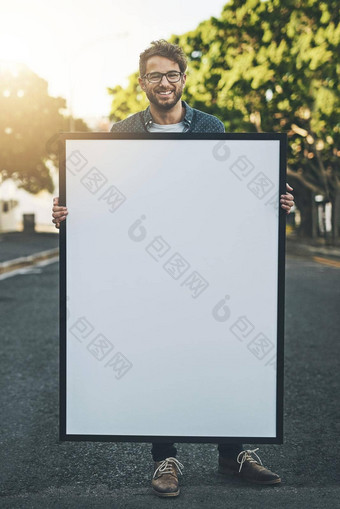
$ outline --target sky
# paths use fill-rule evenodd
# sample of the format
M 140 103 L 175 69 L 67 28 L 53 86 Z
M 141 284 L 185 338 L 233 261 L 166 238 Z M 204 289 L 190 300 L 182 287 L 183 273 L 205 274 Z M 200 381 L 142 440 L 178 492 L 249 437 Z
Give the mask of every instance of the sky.
M 50 95 L 67 98 L 69 110 L 74 115 L 85 119 L 109 115 L 111 99 L 105 88 L 126 84 L 128 76 L 138 69 L 138 55 L 152 40 L 163 38 L 167 39 L 171 34 L 181 34 L 196 28 L 200 22 L 212 16 L 219 16 L 227 0 L 173 0 L 169 3 L 152 0 L 57 0 L 0 0 L 0 62 L 17 62 L 24 63 L 37 74 L 48 81 Z

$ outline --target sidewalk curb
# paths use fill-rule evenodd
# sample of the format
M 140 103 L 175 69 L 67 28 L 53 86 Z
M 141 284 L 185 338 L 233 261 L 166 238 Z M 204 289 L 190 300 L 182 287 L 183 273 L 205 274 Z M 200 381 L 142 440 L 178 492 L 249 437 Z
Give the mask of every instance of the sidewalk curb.
M 39 262 L 52 258 L 59 255 L 59 248 L 53 248 L 53 249 L 42 251 L 28 256 L 16 258 L 11 260 L 0 263 L 0 275 L 22 268 L 34 265 Z
M 340 249 L 336 247 L 314 246 L 302 243 L 297 243 L 293 241 L 287 240 L 286 243 L 286 254 L 291 255 L 300 256 L 313 258 L 314 257 L 322 257 L 329 258 L 335 260 L 340 260 Z

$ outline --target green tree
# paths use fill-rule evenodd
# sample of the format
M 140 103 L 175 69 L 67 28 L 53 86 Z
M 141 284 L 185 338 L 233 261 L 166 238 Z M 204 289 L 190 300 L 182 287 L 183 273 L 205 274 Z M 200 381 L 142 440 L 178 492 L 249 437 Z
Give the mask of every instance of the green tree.
M 195 29 L 182 35 L 172 37 L 170 41 L 181 45 L 189 58 L 188 79 L 183 98 L 193 106 L 222 118 L 228 132 L 287 132 L 289 140 L 288 149 L 288 176 L 295 189 L 295 198 L 301 213 L 300 234 L 311 236 L 316 228 L 312 221 L 315 194 L 319 194 L 332 203 L 334 237 L 340 237 L 338 218 L 340 205 L 340 126 L 339 52 L 340 32 L 338 4 L 336 0 L 288 0 L 284 2 L 277 0 L 231 0 L 224 7 L 220 17 L 204 21 Z M 113 88 L 112 119 L 120 119 L 140 109 L 132 96 L 137 93 L 136 74 L 130 77 L 129 86 L 115 95 Z
M 113 99 L 109 119 L 115 122 L 125 119 L 127 116 L 147 108 L 148 102 L 144 92 L 139 85 L 138 80 L 139 73 L 138 71 L 129 76 L 128 81 L 128 85 L 124 88 L 119 85 L 113 88 L 108 88 L 108 93 L 113 96 Z
M 48 85 L 46 81 L 38 76 L 25 66 L 16 66 L 11 68 L 0 68 L 0 173 L 2 181 L 11 178 L 17 182 L 19 186 L 30 192 L 35 194 L 44 189 L 53 192 L 53 183 L 47 163 L 49 159 L 56 165 L 58 154 L 58 144 L 53 141 L 59 131 L 68 131 L 69 119 L 61 114 L 67 105 L 63 98 L 55 98 L 48 95 Z M 89 127 L 80 119 L 76 119 L 76 130 L 87 131 Z
M 191 67 L 193 71 L 187 91 L 190 95 L 190 102 L 198 107 L 207 104 L 211 112 L 222 118 L 228 131 L 286 131 L 289 137 L 288 154 L 288 175 L 295 188 L 296 201 L 301 212 L 301 233 L 309 236 L 313 234 L 312 210 L 315 194 L 322 194 L 333 206 L 333 234 L 339 236 L 339 228 L 335 223 L 339 197 L 339 127 L 340 100 L 338 75 L 339 71 L 338 54 L 340 38 L 340 29 L 337 2 L 333 0 L 318 2 L 314 0 L 287 1 L 283 3 L 278 0 L 263 2 L 259 0 L 233 0 L 225 6 L 219 19 L 213 18 L 199 25 L 197 29 L 172 40 L 185 47 L 192 60 Z

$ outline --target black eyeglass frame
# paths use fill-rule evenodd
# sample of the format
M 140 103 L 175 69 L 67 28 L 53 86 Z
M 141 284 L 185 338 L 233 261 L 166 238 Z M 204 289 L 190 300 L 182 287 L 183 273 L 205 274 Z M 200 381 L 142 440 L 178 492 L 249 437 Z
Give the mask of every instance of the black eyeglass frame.
M 150 81 L 149 77 L 147 77 L 151 75 L 149 74 L 153 74 L 155 73 L 151 73 L 145 74 L 142 78 L 142 79 L 146 79 L 149 83 L 154 84 L 158 84 L 162 82 L 163 76 L 166 76 L 167 81 L 170 83 L 175 83 L 179 82 L 184 73 L 180 71 L 168 71 L 167 73 L 163 73 L 157 72 L 157 74 L 161 75 L 161 77 L 159 81 L 155 82 Z M 178 73 L 179 75 L 179 77 L 177 81 L 170 81 L 167 75 L 170 73 Z

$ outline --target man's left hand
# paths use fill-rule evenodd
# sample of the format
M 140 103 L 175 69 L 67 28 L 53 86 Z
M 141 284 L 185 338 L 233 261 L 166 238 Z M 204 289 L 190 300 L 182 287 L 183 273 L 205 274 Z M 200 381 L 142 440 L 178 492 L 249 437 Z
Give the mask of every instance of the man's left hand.
M 280 199 L 281 207 L 285 210 L 287 214 L 289 214 L 294 204 L 294 199 L 293 195 L 289 192 L 285 193 L 287 194 L 281 195 Z M 287 182 L 286 185 L 287 191 L 293 191 L 293 189 Z

